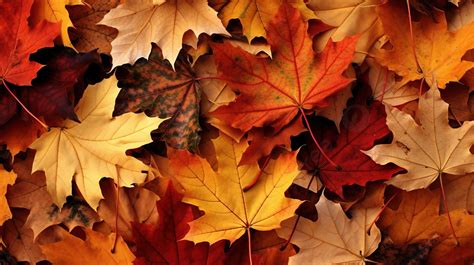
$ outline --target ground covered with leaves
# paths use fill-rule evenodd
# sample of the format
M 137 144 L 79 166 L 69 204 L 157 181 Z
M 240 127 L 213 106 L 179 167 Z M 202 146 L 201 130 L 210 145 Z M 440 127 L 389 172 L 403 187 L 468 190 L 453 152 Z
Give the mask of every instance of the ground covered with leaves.
M 0 0 L 0 264 L 192 264 L 196 265 L 235 264 L 472 264 L 474 255 L 474 0 L 346 0 L 342 1 L 308 0 Z

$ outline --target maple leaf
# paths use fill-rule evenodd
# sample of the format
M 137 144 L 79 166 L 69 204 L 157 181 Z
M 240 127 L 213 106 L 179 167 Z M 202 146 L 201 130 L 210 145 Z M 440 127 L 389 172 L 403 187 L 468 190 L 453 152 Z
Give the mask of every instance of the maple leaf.
M 320 151 L 315 146 L 311 138 L 308 142 L 307 147 L 303 147 L 302 154 L 304 166 L 303 169 L 313 172 L 317 171 L 321 180 L 325 185 L 327 189 L 337 194 L 342 198 L 344 197 L 343 190 L 343 186 L 356 184 L 364 187 L 368 181 L 385 180 L 390 179 L 392 175 L 403 170 L 393 165 L 381 166 L 372 161 L 370 157 L 361 152 L 361 150 L 367 150 L 374 146 L 376 141 L 388 135 L 390 132 L 385 122 L 385 115 L 383 112 L 383 105 L 377 101 L 368 106 L 365 104 L 366 98 L 363 92 L 359 92 L 353 105 L 349 106 L 345 113 L 340 126 L 340 131 L 339 135 L 333 126 L 326 128 L 314 122 L 313 132 L 318 128 L 322 135 L 320 139 L 322 148 L 330 159 L 340 166 L 340 170 L 336 169 L 322 156 Z
M 1 226 L 4 222 L 12 217 L 9 207 L 8 203 L 5 197 L 7 190 L 8 185 L 13 185 L 15 181 L 17 175 L 13 172 L 9 172 L 4 169 L 0 164 L 0 224 Z
M 413 26 L 413 45 L 411 40 L 406 9 L 401 2 L 389 2 L 386 4 L 378 7 L 378 12 L 383 24 L 384 31 L 388 36 L 393 47 L 392 49 L 380 49 L 374 51 L 374 55 L 377 61 L 382 65 L 395 72 L 403 78 L 403 83 L 424 78 L 429 84 L 435 79 L 437 87 L 444 88 L 448 82 L 458 81 L 464 74 L 468 70 L 474 67 L 474 62 L 463 60 L 462 58 L 467 51 L 474 48 L 474 35 L 470 33 L 474 30 L 474 23 L 465 26 L 455 32 L 448 31 L 445 17 L 443 13 L 437 12 L 435 17 L 436 23 L 429 16 L 422 16 L 418 22 L 412 22 Z M 417 53 L 415 58 L 413 50 Z
M 446 175 L 446 182 L 443 182 L 446 195 L 446 204 L 449 205 L 449 210 L 464 209 L 468 211 L 469 213 L 474 214 L 474 173 L 464 175 L 460 176 L 456 176 Z M 446 212 L 443 205 L 443 211 Z
M 77 5 L 68 7 L 69 14 L 74 27 L 69 30 L 73 45 L 79 52 L 86 52 L 97 49 L 99 53 L 110 53 L 112 49 L 111 42 L 117 37 L 118 31 L 114 28 L 103 25 L 96 24 L 102 20 L 106 13 L 120 4 L 120 0 L 86 0 L 87 5 Z
M 347 217 L 339 204 L 331 202 L 326 197 L 322 196 L 316 206 L 319 219 L 315 222 L 300 217 L 291 241 L 299 247 L 300 251 L 297 255 L 290 257 L 289 264 L 325 264 L 348 263 L 361 263 L 365 261 L 365 258 L 375 251 L 381 239 L 381 234 L 379 229 L 375 226 L 369 226 L 376 217 L 379 210 L 378 208 L 360 208 L 351 212 L 351 220 Z M 278 235 L 284 238 L 289 238 L 297 217 L 294 217 L 283 222 L 282 228 L 277 230 Z
M 36 76 L 36 72 L 43 66 L 38 63 L 29 60 L 29 56 L 40 48 L 53 46 L 53 40 L 58 35 L 59 29 L 59 25 L 50 23 L 45 21 L 42 21 L 32 26 L 28 25 L 28 19 L 33 2 L 33 0 L 20 0 L 15 2 L 9 1 L 4 1 L 0 3 L 0 32 L 2 32 L 2 37 L 0 41 L 0 58 L 3 58 L 0 63 L 0 79 L 7 81 L 16 85 L 30 85 L 32 79 Z
M 115 114 L 120 114 L 127 110 L 135 111 L 140 110 L 145 111 L 148 115 L 155 116 L 162 118 L 171 118 L 160 125 L 159 131 L 163 133 L 162 138 L 173 148 L 196 150 L 200 138 L 198 133 L 201 129 L 199 122 L 199 109 L 201 91 L 199 83 L 196 79 L 196 75 L 189 65 L 182 61 L 176 62 L 176 73 L 172 68 L 168 61 L 164 60 L 159 49 L 155 47 L 152 52 L 148 61 L 142 60 L 137 61 L 133 67 L 128 66 L 124 66 L 124 71 L 117 75 L 119 81 L 118 85 L 122 90 L 122 95 L 126 99 L 124 107 L 117 106 Z
M 253 127 L 272 126 L 278 131 L 292 120 L 303 109 L 309 110 L 326 105 L 325 98 L 339 91 L 348 85 L 352 80 L 343 77 L 342 73 L 351 61 L 356 41 L 356 37 L 347 38 L 339 43 L 329 41 L 323 53 L 318 56 L 312 56 L 311 39 L 306 33 L 307 25 L 302 21 L 301 16 L 297 10 L 284 3 L 271 24 L 268 34 L 268 40 L 273 49 L 273 60 L 267 59 L 260 59 L 228 44 L 217 44 L 213 45 L 216 61 L 224 79 L 228 82 L 233 89 L 239 91 L 240 95 L 234 103 L 221 107 L 211 114 L 215 117 L 224 121 L 236 128 L 247 131 Z
M 393 107 L 386 106 L 387 120 L 387 125 L 394 134 L 394 138 L 391 144 L 378 145 L 364 153 L 368 155 L 379 164 L 393 163 L 406 169 L 407 173 L 397 175 L 386 183 L 406 190 L 413 190 L 427 187 L 444 173 L 456 175 L 462 175 L 474 171 L 474 155 L 469 151 L 474 141 L 474 122 L 465 122 L 461 127 L 454 129 L 448 125 L 448 104 L 441 99 L 439 90 L 434 86 L 419 99 L 419 109 L 418 116 L 420 125 L 409 115 Z
M 71 179 L 74 179 L 81 193 L 92 208 L 96 209 L 101 196 L 99 181 L 102 177 L 109 177 L 114 179 L 119 186 L 129 186 L 133 183 L 142 182 L 145 178 L 147 166 L 138 160 L 125 154 L 125 150 L 139 147 L 151 141 L 150 132 L 158 126 L 162 120 L 158 118 L 150 118 L 143 114 L 128 113 L 118 117 L 112 118 L 112 112 L 114 107 L 115 99 L 119 92 L 116 79 L 112 77 L 94 86 L 90 86 L 85 92 L 83 97 L 76 107 L 76 112 L 81 123 L 69 120 L 65 121 L 61 128 L 53 128 L 48 132 L 44 134 L 29 147 L 37 150 L 31 171 L 44 170 L 46 175 L 47 187 L 53 198 L 54 203 L 60 206 L 65 202 L 67 196 L 71 193 L 72 187 Z
M 219 14 L 225 26 L 227 27 L 231 19 L 239 19 L 243 28 L 243 33 L 247 38 L 248 42 L 250 42 L 257 37 L 266 37 L 270 22 L 278 12 L 279 8 L 282 3 L 290 3 L 295 8 L 299 9 L 302 13 L 306 21 L 307 20 L 317 18 L 312 11 L 308 9 L 304 1 L 300 0 L 285 1 L 281 0 L 272 1 L 258 0 L 246 0 L 242 1 L 238 0 L 231 0 L 223 6 L 219 13 Z
M 128 63 L 132 64 L 141 57 L 147 58 L 151 51 L 151 43 L 154 42 L 160 47 L 163 53 L 163 57 L 169 61 L 173 67 L 182 45 L 184 32 L 190 30 L 199 37 L 200 33 L 229 35 L 218 18 L 216 12 L 207 5 L 207 1 L 203 0 L 195 0 L 191 1 L 183 0 L 155 1 L 149 0 L 133 1 L 129 1 L 111 10 L 99 23 L 105 25 L 118 29 L 119 33 L 117 37 L 112 43 L 112 54 L 114 67 L 120 65 Z
M 361 63 L 364 61 L 367 52 L 372 46 L 376 40 L 382 36 L 383 32 L 381 22 L 375 11 L 376 7 L 384 1 L 378 0 L 359 0 L 339 1 L 309 0 L 308 7 L 313 10 L 318 19 L 332 28 L 319 35 L 315 42 L 316 50 L 321 51 L 324 47 L 330 38 L 334 41 L 340 41 L 349 36 L 359 35 L 355 50 L 354 62 Z
M 15 155 L 22 151 L 26 150 L 28 146 L 38 138 L 42 133 L 46 132 L 46 128 L 31 118 L 27 117 L 20 112 L 10 118 L 10 119 L 7 123 L 0 127 L 0 144 L 5 144 L 13 157 Z M 18 137 L 18 132 L 22 132 L 22 137 Z M 14 102 L 16 107 L 17 102 Z
M 47 191 L 45 177 L 43 172 L 36 172 L 31 175 L 31 170 L 34 154 L 30 151 L 27 156 L 26 160 L 16 159 L 13 167 L 18 176 L 14 186 L 9 189 L 7 196 L 9 207 L 28 209 L 30 211 L 25 221 L 24 225 L 33 231 L 33 239 L 36 239 L 38 235 L 47 228 L 56 224 L 64 224 L 70 231 L 77 226 L 90 227 L 95 223 L 101 221 L 95 212 L 84 202 L 72 197 L 68 198 L 67 202 L 62 209 L 58 208 L 53 202 L 50 195 Z
M 190 223 L 190 231 L 183 239 L 198 242 L 206 241 L 211 244 L 225 238 L 233 243 L 244 234 L 250 227 L 256 230 L 267 231 L 279 227 L 280 221 L 292 216 L 300 201 L 284 198 L 284 191 L 289 187 L 299 171 L 295 160 L 296 152 L 283 154 L 277 159 L 271 159 L 263 170 L 261 180 L 250 191 L 244 192 L 243 188 L 249 185 L 260 171 L 257 164 L 238 166 L 241 157 L 247 146 L 246 141 L 235 142 L 229 137 L 221 134 L 217 139 L 213 141 L 217 156 L 218 166 L 217 173 L 211 168 L 207 161 L 185 151 L 171 149 L 168 154 L 173 175 L 185 189 L 183 201 L 197 206 L 205 212 L 204 216 Z
M 105 235 L 99 232 L 96 232 L 91 229 L 87 228 L 84 230 L 86 237 L 85 241 L 79 238 L 70 234 L 63 230 L 61 230 L 62 240 L 54 243 L 42 245 L 40 247 L 44 254 L 52 263 L 62 265 L 60 264 L 78 265 L 87 264 L 93 261 L 98 264 L 108 265 L 131 264 L 135 257 L 123 239 L 119 237 L 116 243 L 114 243 L 116 234 Z
M 35 0 L 32 10 L 31 19 L 32 17 L 32 22 L 36 24 L 38 22 L 44 20 L 54 23 L 61 23 L 61 36 L 63 45 L 69 47 L 73 47 L 70 40 L 68 33 L 68 27 L 74 27 L 69 17 L 69 14 L 66 8 L 66 5 L 81 5 L 83 4 L 81 0 Z

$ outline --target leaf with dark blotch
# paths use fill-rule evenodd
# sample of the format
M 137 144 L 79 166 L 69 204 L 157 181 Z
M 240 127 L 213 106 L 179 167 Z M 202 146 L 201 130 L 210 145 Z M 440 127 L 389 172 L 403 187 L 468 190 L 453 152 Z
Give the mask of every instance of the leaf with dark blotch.
M 158 131 L 162 133 L 162 138 L 171 146 L 175 148 L 184 149 L 195 150 L 200 138 L 198 134 L 200 130 L 199 119 L 199 108 L 201 91 L 192 69 L 186 64 L 179 60 L 176 64 L 176 71 L 174 71 L 169 62 L 164 60 L 159 49 L 155 46 L 148 61 L 141 59 L 132 67 L 126 65 L 124 73 L 119 71 L 117 75 L 119 82 L 119 86 L 122 90 L 120 97 L 128 99 L 124 102 L 118 99 L 117 105 L 114 114 L 119 115 L 127 111 L 144 111 L 148 115 L 163 118 L 170 118 L 161 125 Z

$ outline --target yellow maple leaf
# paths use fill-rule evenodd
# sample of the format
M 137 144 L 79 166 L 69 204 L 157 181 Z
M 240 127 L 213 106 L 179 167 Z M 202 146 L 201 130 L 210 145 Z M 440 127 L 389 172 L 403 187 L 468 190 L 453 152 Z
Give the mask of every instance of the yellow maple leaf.
M 61 229 L 62 240 L 50 244 L 40 245 L 41 249 L 49 261 L 58 265 L 76 265 L 91 264 L 112 265 L 123 265 L 130 264 L 134 261 L 135 257 L 123 239 L 119 236 L 117 243 L 114 245 L 116 234 L 105 235 L 88 228 L 85 228 L 86 239 L 84 240 L 74 236 Z
M 183 201 L 197 206 L 205 212 L 204 216 L 190 223 L 190 230 L 184 239 L 199 242 L 207 241 L 211 244 L 223 239 L 233 242 L 239 238 L 251 228 L 263 231 L 267 231 L 280 227 L 280 222 L 292 216 L 300 201 L 286 198 L 283 193 L 290 185 L 299 172 L 296 160 L 296 152 L 283 154 L 277 159 L 272 159 L 265 168 L 259 182 L 249 190 L 244 193 L 243 189 L 250 184 L 259 173 L 259 168 L 257 163 L 246 165 L 238 166 L 241 157 L 248 145 L 246 141 L 236 142 L 229 137 L 222 134 L 213 141 L 217 156 L 218 168 L 216 173 L 211 167 L 207 161 L 186 151 L 169 150 L 170 163 L 174 177 L 178 180 L 185 190 Z
M 391 144 L 384 144 L 378 145 L 367 151 L 362 151 L 373 159 L 376 163 L 383 164 L 394 163 L 406 169 L 407 173 L 398 175 L 386 182 L 405 190 L 413 190 L 427 187 L 443 173 L 461 175 L 474 171 L 474 156 L 469 150 L 474 141 L 474 121 L 464 122 L 462 126 L 454 129 L 448 123 L 448 104 L 441 99 L 439 89 L 433 87 L 420 98 L 418 116 L 420 125 L 408 114 L 393 107 L 386 105 L 387 125 L 394 134 L 394 138 Z
M 92 208 L 96 209 L 102 197 L 99 182 L 102 177 L 111 177 L 121 186 L 130 186 L 134 183 L 142 182 L 147 175 L 143 172 L 147 170 L 147 166 L 140 161 L 125 154 L 126 150 L 139 147 L 152 141 L 150 132 L 158 127 L 162 119 L 148 117 L 144 114 L 127 113 L 117 117 L 111 117 L 115 104 L 115 100 L 119 92 L 116 77 L 111 77 L 98 84 L 88 87 L 83 97 L 76 107 L 76 112 L 81 124 L 71 120 L 66 120 L 61 128 L 53 128 L 34 142 L 30 147 L 36 150 L 32 171 L 45 170 L 47 187 L 55 203 L 60 206 L 65 202 L 66 198 L 71 192 L 72 186 L 71 181 L 73 177 L 81 193 Z
M 316 206 L 318 214 L 318 219 L 315 223 L 307 219 L 294 217 L 284 222 L 281 229 L 277 230 L 278 235 L 284 238 L 289 238 L 297 218 L 299 221 L 291 240 L 295 244 L 300 248 L 300 252 L 296 256 L 290 257 L 289 264 L 357 264 L 364 263 L 366 257 L 373 253 L 377 248 L 381 240 L 381 234 L 379 229 L 375 225 L 370 228 L 370 233 L 366 233 L 369 227 L 379 212 L 379 208 L 358 208 L 351 212 L 352 218 L 347 217 L 339 204 L 329 201 L 326 197 L 322 196 Z
M 203 0 L 175 0 L 163 1 L 142 0 L 138 1 L 128 1 L 109 12 L 99 24 L 106 25 L 118 29 L 119 33 L 117 37 L 112 43 L 112 53 L 114 67 L 120 65 L 128 63 L 132 64 L 141 57 L 148 58 L 152 48 L 151 42 L 154 42 L 161 48 L 164 58 L 169 60 L 173 66 L 182 47 L 183 39 L 184 34 L 189 30 L 198 36 L 202 33 L 213 34 L 215 33 L 220 34 L 229 35 L 217 16 L 217 12 L 207 5 L 207 1 Z
M 413 45 L 411 40 L 406 8 L 401 1 L 391 1 L 386 4 L 378 7 L 378 12 L 383 24 L 384 31 L 388 36 L 393 47 L 389 49 L 374 50 L 374 56 L 380 64 L 395 72 L 403 78 L 402 83 L 424 78 L 429 84 L 435 79 L 438 87 L 444 88 L 448 82 L 458 81 L 464 74 L 468 70 L 474 67 L 474 62 L 462 60 L 465 53 L 469 50 L 474 48 L 474 23 L 469 24 L 454 32 L 449 32 L 445 16 L 440 12 L 436 13 L 436 23 L 430 16 L 421 16 L 421 20 L 413 23 Z M 413 46 L 416 54 L 416 59 L 413 50 Z
M 50 22 L 55 23 L 61 22 L 61 36 L 64 46 L 73 47 L 69 37 L 68 30 L 69 27 L 73 27 L 69 14 L 66 8 L 66 5 L 83 5 L 82 0 L 35 0 L 32 10 L 31 17 L 34 24 L 44 19 Z

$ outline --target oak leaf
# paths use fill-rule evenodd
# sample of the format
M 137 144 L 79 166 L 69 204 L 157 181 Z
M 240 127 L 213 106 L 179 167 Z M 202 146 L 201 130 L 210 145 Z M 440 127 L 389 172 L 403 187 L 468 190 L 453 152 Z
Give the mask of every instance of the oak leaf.
M 207 242 L 211 244 L 222 239 L 227 239 L 232 243 L 238 239 L 250 228 L 257 230 L 266 231 L 278 228 L 281 221 L 292 216 L 300 201 L 285 198 L 284 193 L 299 172 L 295 158 L 297 152 L 282 154 L 279 158 L 270 160 L 265 168 L 259 182 L 251 189 L 244 193 L 243 188 L 249 185 L 259 173 L 259 168 L 257 164 L 238 166 L 241 157 L 247 146 L 247 141 L 235 142 L 229 137 L 221 134 L 217 139 L 213 141 L 217 156 L 218 166 L 217 172 L 213 170 L 207 161 L 185 151 L 170 150 L 168 154 L 170 158 L 170 166 L 173 170 L 174 176 L 185 189 L 183 201 L 197 206 L 206 213 L 203 216 L 190 223 L 190 230 L 183 239 L 197 242 Z
M 387 125 L 394 134 L 394 138 L 391 144 L 378 145 L 364 153 L 368 155 L 376 162 L 383 165 L 393 163 L 406 169 L 407 172 L 396 176 L 387 182 L 405 190 L 413 190 L 427 187 L 444 173 L 456 175 L 462 175 L 474 171 L 474 155 L 469 151 L 474 141 L 474 122 L 470 121 L 455 129 L 448 125 L 448 104 L 441 99 L 439 90 L 434 86 L 419 99 L 419 107 L 418 116 L 420 125 L 409 115 L 393 107 L 386 106 L 387 120 Z
M 86 238 L 83 240 L 62 230 L 62 240 L 54 243 L 42 245 L 40 247 L 47 259 L 54 264 L 63 265 L 77 265 L 88 264 L 92 261 L 97 264 L 110 265 L 121 265 L 132 264 L 135 257 L 123 239 L 119 237 L 116 244 L 114 243 L 116 234 L 105 235 L 99 232 L 96 232 L 86 227 L 84 230 Z
M 173 67 L 178 54 L 182 47 L 184 33 L 190 30 L 198 37 L 201 33 L 229 35 L 217 16 L 217 13 L 210 7 L 205 0 L 195 0 L 191 1 L 183 0 L 156 1 L 148 0 L 142 0 L 140 1 L 128 1 L 111 10 L 99 23 L 105 25 L 118 29 L 119 33 L 117 37 L 112 43 L 112 47 L 113 67 L 128 63 L 132 64 L 141 57 L 148 58 L 151 51 L 151 42 L 156 43 L 161 49 L 163 53 L 163 57 L 169 61 Z
M 436 79 L 436 86 L 444 88 L 448 82 L 459 81 L 466 71 L 474 67 L 474 62 L 463 60 L 464 53 L 469 50 L 474 48 L 474 35 L 470 33 L 474 30 L 474 23 L 469 24 L 454 32 L 449 32 L 448 29 L 446 19 L 443 13 L 437 11 L 435 18 L 436 22 L 428 16 L 422 16 L 419 21 L 413 21 L 413 45 L 411 40 L 406 9 L 401 2 L 388 2 L 388 3 L 378 7 L 378 12 L 382 22 L 385 34 L 389 37 L 393 49 L 379 49 L 374 51 L 374 55 L 377 61 L 382 65 L 395 72 L 403 78 L 402 83 L 424 78 L 429 84 Z M 415 57 L 413 50 L 417 53 Z
M 60 206 L 65 202 L 66 198 L 72 191 L 72 184 L 70 180 L 74 179 L 79 190 L 91 207 L 96 209 L 101 198 L 101 192 L 98 181 L 103 177 L 112 177 L 119 186 L 129 186 L 133 183 L 142 182 L 147 175 L 141 171 L 146 171 L 147 166 L 140 161 L 125 154 L 125 150 L 139 147 L 151 141 L 150 132 L 158 127 L 162 120 L 158 118 L 150 118 L 143 114 L 128 113 L 118 117 L 112 118 L 112 113 L 115 103 L 115 99 L 119 92 L 116 79 L 112 77 L 86 89 L 83 97 L 76 107 L 76 112 L 81 123 L 69 120 L 65 121 L 61 128 L 52 128 L 49 132 L 44 134 L 29 147 L 37 150 L 34 161 L 32 171 L 44 170 L 46 175 L 47 187 L 53 198 L 54 203 Z
M 381 234 L 379 229 L 375 225 L 371 227 L 369 226 L 376 217 L 379 210 L 378 208 L 360 208 L 351 212 L 351 220 L 347 217 L 339 204 L 329 201 L 326 197 L 322 196 L 316 206 L 318 213 L 318 220 L 315 222 L 300 217 L 291 241 L 300 248 L 300 252 L 296 255 L 290 258 L 289 264 L 327 264 L 352 263 L 356 264 L 364 262 L 368 256 L 376 250 L 381 239 Z M 282 224 L 282 228 L 277 230 L 278 235 L 284 238 L 289 238 L 297 217 L 293 217 Z
M 41 48 L 53 46 L 53 41 L 59 32 L 59 24 L 50 23 L 43 20 L 36 24 L 32 25 L 28 25 L 28 19 L 33 2 L 33 0 L 22 0 L 18 1 L 4 1 L 0 3 L 0 32 L 2 32 L 2 37 L 0 40 L 0 58 L 2 58 L 0 65 L 0 80 L 4 80 L 17 85 L 30 85 L 32 79 L 36 78 L 36 73 L 43 66 L 38 63 L 30 61 L 29 56 Z
M 32 14 L 31 15 L 33 23 L 36 23 L 42 20 L 45 20 L 54 23 L 61 23 L 61 36 L 63 45 L 69 47 L 73 47 L 70 40 L 68 33 L 68 28 L 73 26 L 67 10 L 65 5 L 83 5 L 82 0 L 35 0 L 32 10 Z
M 229 83 L 232 89 L 241 92 L 236 101 L 227 106 L 221 107 L 212 113 L 212 116 L 224 121 L 234 127 L 246 131 L 254 127 L 273 126 L 277 132 L 292 120 L 301 110 L 312 110 L 316 107 L 323 107 L 327 105 L 325 99 L 341 90 L 349 84 L 351 80 L 342 76 L 342 72 L 347 68 L 351 61 L 356 41 L 356 37 L 347 38 L 337 44 L 329 41 L 324 51 L 319 56 L 313 56 L 310 37 L 306 33 L 307 27 L 298 11 L 287 4 L 283 4 L 270 26 L 268 34 L 268 40 L 272 47 L 273 59 L 259 59 L 230 44 L 217 44 L 213 45 L 216 61 L 224 79 Z

